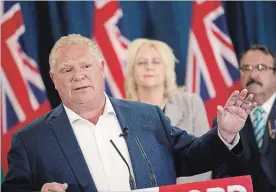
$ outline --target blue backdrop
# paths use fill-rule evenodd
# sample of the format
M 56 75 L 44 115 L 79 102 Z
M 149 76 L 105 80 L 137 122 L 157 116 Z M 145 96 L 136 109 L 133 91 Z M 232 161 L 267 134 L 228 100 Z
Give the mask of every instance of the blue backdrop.
M 49 2 L 21 2 L 24 21 L 26 26 L 26 38 L 30 41 L 36 42 L 37 56 L 37 60 L 40 66 L 42 77 L 45 83 L 50 101 L 52 106 L 56 106 L 60 101 L 51 81 L 48 74 L 48 56 L 55 41 L 63 35 L 71 33 L 79 33 L 86 36 L 93 36 L 93 2 L 72 2 L 53 1 Z M 123 17 L 120 22 L 121 33 L 130 40 L 140 37 L 152 38 L 164 41 L 172 47 L 180 63 L 176 65 L 177 81 L 180 85 L 184 85 L 188 39 L 191 16 L 192 2 L 149 2 L 141 1 L 137 2 L 133 1 L 130 2 L 124 1 L 120 3 L 123 13 Z M 276 32 L 276 2 L 234 2 L 223 2 L 226 13 L 227 22 L 229 33 L 234 45 L 235 50 L 238 55 L 252 44 L 257 43 L 264 44 L 276 52 L 276 40 L 275 36 Z

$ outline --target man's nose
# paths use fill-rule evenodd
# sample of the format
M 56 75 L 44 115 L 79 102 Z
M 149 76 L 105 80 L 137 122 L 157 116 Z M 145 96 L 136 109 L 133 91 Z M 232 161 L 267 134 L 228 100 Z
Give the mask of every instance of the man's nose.
M 85 78 L 85 75 L 82 69 L 78 69 L 76 70 L 75 71 L 74 76 L 74 80 L 77 81 L 81 80 Z
M 253 70 L 249 72 L 250 74 L 248 75 L 252 78 L 256 78 L 259 74 L 259 72 L 255 69 L 253 69 Z

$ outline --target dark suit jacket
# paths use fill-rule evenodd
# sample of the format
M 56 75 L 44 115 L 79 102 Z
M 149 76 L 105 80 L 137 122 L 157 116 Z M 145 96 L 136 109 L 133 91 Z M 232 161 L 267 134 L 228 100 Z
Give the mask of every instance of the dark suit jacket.
M 263 147 L 260 152 L 257 146 L 250 117 L 249 116 L 244 127 L 240 133 L 244 140 L 245 139 L 244 145 L 245 149 L 244 155 L 245 155 L 248 162 L 241 168 L 240 173 L 246 175 L 250 174 L 253 180 L 254 192 L 276 192 L 276 140 L 271 138 L 269 135 L 268 127 L 265 131 Z M 226 166 L 222 166 L 214 171 L 214 178 L 218 178 L 227 177 L 227 174 L 231 174 L 231 170 Z M 268 118 L 268 120 L 275 122 L 276 118 L 276 100 L 275 100 Z
M 139 138 L 151 164 L 159 186 L 175 184 L 177 176 L 193 175 L 201 172 L 205 172 L 213 169 L 221 164 L 226 163 L 230 166 L 238 159 L 242 157 L 243 145 L 241 141 L 231 152 L 218 137 L 216 127 L 203 136 L 198 138 L 188 134 L 184 131 L 170 125 L 170 121 L 164 116 L 160 108 L 145 104 L 114 99 L 110 98 L 111 102 L 113 106 L 120 124 L 122 128 L 128 127 L 129 131 L 126 141 L 132 164 L 137 188 L 144 188 L 151 187 L 150 172 L 149 168 L 142 155 L 135 141 L 135 135 Z M 75 192 L 82 191 L 92 192 L 97 190 L 95 185 L 64 109 L 62 104 L 49 113 L 34 121 L 13 136 L 11 149 L 8 154 L 9 170 L 1 187 L 4 192 L 17 191 L 25 191 L 40 190 L 44 184 L 49 182 L 68 183 L 70 188 L 66 190 Z

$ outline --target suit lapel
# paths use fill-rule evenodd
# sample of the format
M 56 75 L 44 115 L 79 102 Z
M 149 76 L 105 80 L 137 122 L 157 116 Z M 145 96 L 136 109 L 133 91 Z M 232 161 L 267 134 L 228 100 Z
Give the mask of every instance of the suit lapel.
M 110 100 L 116 113 L 121 128 L 128 128 L 128 136 L 126 137 L 126 141 L 130 157 L 133 170 L 135 179 L 136 185 L 138 189 L 152 187 L 151 185 L 150 174 L 149 169 L 143 156 L 139 149 L 137 144 L 135 140 L 136 135 L 137 136 L 142 144 L 143 146 L 143 136 L 142 127 L 143 123 L 147 123 L 145 122 L 141 122 L 139 121 L 139 117 L 134 114 L 136 114 L 128 105 L 128 104 L 123 101 L 118 100 L 110 98 Z
M 269 115 L 268 120 L 273 121 L 275 121 L 276 119 L 276 98 L 272 107 Z
M 53 116 L 51 120 L 50 119 L 50 124 L 66 158 L 76 177 L 76 178 L 85 191 L 96 191 L 96 188 L 93 180 L 86 163 L 74 133 L 67 116 L 65 111 L 63 105 L 61 105 L 57 107 L 53 113 Z
M 259 150 L 257 146 L 253 129 L 253 126 L 251 122 L 250 117 L 248 117 L 244 127 L 242 130 L 242 131 L 244 134 L 248 139 L 248 141 L 254 151 L 259 152 Z M 269 145 L 269 132 L 268 127 L 267 125 L 265 130 L 264 137 L 264 142 L 262 148 L 262 152 L 260 153 L 264 154 L 266 153 Z M 275 120 L 276 118 L 276 101 L 275 99 L 273 106 L 272 105 L 271 111 L 268 117 L 268 120 Z

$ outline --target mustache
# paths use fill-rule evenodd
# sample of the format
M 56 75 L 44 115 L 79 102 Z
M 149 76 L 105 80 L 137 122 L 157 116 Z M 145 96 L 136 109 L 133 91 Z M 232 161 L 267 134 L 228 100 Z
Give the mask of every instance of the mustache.
M 248 86 L 254 83 L 258 84 L 258 85 L 262 86 L 263 84 L 257 80 L 252 78 L 250 78 L 246 84 L 246 86 Z

